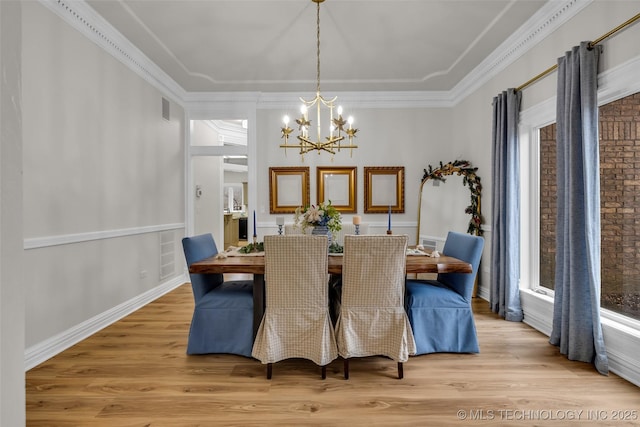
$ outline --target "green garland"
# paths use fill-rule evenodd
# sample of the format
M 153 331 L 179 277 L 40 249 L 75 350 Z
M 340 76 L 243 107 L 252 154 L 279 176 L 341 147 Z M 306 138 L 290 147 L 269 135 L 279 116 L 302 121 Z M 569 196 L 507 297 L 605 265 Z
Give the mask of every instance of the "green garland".
M 256 244 L 250 243 L 238 249 L 238 252 L 241 253 L 246 254 L 254 252 L 263 252 L 264 250 L 264 242 L 257 242 Z
M 445 176 L 456 174 L 463 177 L 463 185 L 468 186 L 471 194 L 471 204 L 465 209 L 465 213 L 472 215 L 467 232 L 474 235 L 482 235 L 483 231 L 481 227 L 483 221 L 480 209 L 480 198 L 482 187 L 480 177 L 476 174 L 478 167 L 472 167 L 470 162 L 465 160 L 457 160 L 446 164 L 440 163 L 440 167 L 435 169 L 430 165 L 424 171 L 422 182 L 423 184 L 427 179 L 431 179 L 446 182 Z

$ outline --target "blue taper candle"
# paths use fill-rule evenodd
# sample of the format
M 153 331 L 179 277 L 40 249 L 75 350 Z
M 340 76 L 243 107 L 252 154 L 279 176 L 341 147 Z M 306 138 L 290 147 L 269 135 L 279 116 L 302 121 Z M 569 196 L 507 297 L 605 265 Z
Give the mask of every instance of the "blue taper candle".
M 388 211 L 388 231 L 392 230 L 391 229 L 391 207 L 389 204 Z
M 254 209 L 253 216 L 253 237 L 257 237 L 256 228 L 256 213 Z

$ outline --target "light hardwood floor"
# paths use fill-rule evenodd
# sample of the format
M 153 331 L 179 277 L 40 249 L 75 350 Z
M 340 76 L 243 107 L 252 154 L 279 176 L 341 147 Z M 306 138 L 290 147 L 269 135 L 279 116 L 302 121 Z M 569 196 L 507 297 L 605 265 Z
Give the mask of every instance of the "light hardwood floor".
M 614 375 L 602 376 L 589 364 L 569 361 L 548 343 L 547 337 L 522 323 L 505 322 L 489 311 L 487 301 L 474 299 L 481 354 L 436 354 L 413 357 L 404 366 L 404 380 L 397 380 L 396 364 L 388 359 L 376 357 L 354 360 L 350 365 L 350 381 L 342 378 L 342 362 L 339 358 L 328 367 L 326 380 L 320 380 L 320 370 L 310 361 L 294 360 L 275 363 L 272 381 L 265 380 L 265 367 L 255 360 L 233 355 L 186 356 L 185 351 L 193 302 L 189 283 L 172 292 L 26 373 L 26 413 L 28 426 L 335 426 L 429 426 L 468 425 L 561 426 L 640 425 L 640 388 Z

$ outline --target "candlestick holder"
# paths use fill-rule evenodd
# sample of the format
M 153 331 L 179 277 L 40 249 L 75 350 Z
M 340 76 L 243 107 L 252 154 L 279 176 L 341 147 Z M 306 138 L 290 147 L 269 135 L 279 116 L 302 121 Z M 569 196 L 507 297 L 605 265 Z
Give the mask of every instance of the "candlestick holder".
M 359 231 L 360 226 L 359 224 L 355 224 L 355 235 L 359 235 L 360 233 L 360 229 Z
M 392 230 L 388 229 L 386 232 L 387 235 L 392 235 Z
M 278 224 L 278 234 L 281 235 L 283 234 L 283 226 L 282 224 Z

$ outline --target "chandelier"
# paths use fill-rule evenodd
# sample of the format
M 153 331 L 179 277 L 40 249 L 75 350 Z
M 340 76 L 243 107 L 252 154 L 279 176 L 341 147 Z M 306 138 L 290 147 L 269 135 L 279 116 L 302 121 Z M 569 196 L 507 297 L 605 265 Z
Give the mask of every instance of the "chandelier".
M 328 100 L 323 97 L 320 92 L 320 4 L 325 0 L 310 0 L 317 4 L 317 78 L 316 95 L 314 99 L 308 101 L 300 97 L 302 104 L 300 111 L 300 118 L 295 120 L 298 127 L 297 143 L 289 143 L 289 135 L 294 131 L 289 126 L 290 119 L 286 114 L 283 119 L 284 125 L 281 129 L 284 143 L 279 146 L 285 149 L 285 157 L 287 148 L 299 149 L 299 154 L 304 162 L 304 154 L 316 150 L 320 154 L 323 150 L 333 155 L 343 149 L 350 149 L 350 154 L 353 155 L 353 149 L 359 147 L 352 142 L 358 130 L 353 127 L 353 119 L 351 115 L 346 121 L 342 116 L 342 106 L 335 107 L 337 96 Z M 315 140 L 309 135 L 312 122 L 309 118 L 309 111 L 315 106 L 316 112 L 316 123 L 317 135 Z M 329 116 L 329 120 L 324 129 L 329 131 L 329 135 L 322 138 L 321 110 L 324 110 L 324 114 Z M 334 117 L 334 109 L 336 109 L 336 117 Z

